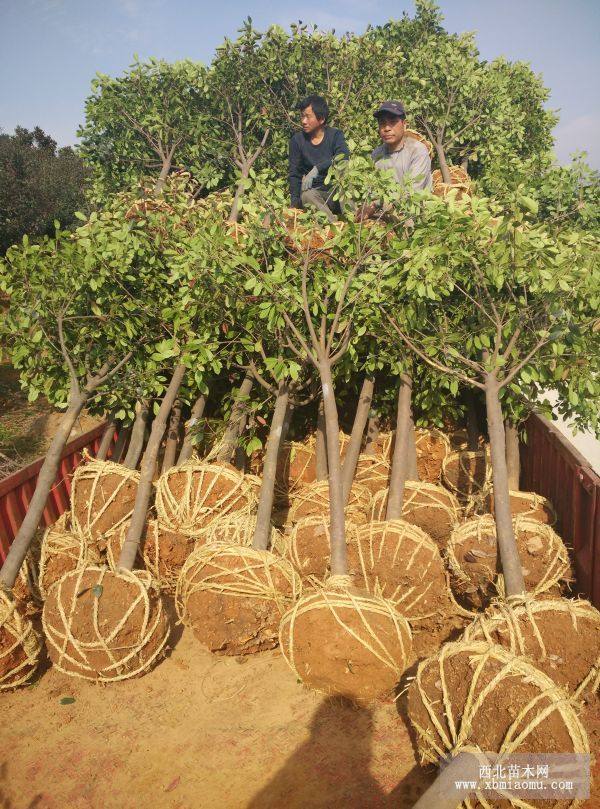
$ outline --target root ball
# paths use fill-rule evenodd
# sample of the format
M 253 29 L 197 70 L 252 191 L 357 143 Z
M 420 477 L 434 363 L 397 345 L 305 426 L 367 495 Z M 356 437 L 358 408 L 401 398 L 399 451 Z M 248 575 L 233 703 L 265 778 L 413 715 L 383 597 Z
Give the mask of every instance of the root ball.
M 0 589 L 0 691 L 12 689 L 24 684 L 30 679 L 37 667 L 41 652 L 42 642 L 40 637 L 34 629 L 30 620 L 19 612 L 15 601 L 10 594 Z
M 293 498 L 288 516 L 288 522 L 294 523 L 305 517 L 316 515 L 329 515 L 329 482 L 325 480 L 313 483 L 298 490 Z M 366 523 L 371 505 L 371 494 L 367 488 L 357 482 L 352 486 L 345 511 L 346 519 L 358 525 Z

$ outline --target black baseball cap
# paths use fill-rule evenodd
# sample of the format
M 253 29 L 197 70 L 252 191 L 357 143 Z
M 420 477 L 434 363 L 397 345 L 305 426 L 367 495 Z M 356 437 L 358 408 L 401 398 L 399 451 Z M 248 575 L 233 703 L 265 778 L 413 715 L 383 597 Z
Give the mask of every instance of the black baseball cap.
M 405 119 L 406 115 L 404 106 L 401 101 L 394 100 L 392 101 L 384 101 L 372 115 L 376 118 L 385 113 L 389 113 Z

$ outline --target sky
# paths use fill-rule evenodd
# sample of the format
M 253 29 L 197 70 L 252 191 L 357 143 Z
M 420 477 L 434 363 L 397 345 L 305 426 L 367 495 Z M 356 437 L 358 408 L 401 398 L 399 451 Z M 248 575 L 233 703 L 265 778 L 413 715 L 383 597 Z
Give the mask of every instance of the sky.
M 369 23 L 378 24 L 414 11 L 413 0 L 330 0 L 326 3 L 315 0 L 226 0 L 222 2 L 195 0 L 0 0 L 0 130 L 11 133 L 17 124 L 29 128 L 39 125 L 62 145 L 75 144 L 77 128 L 84 120 L 84 103 L 96 71 L 118 76 L 130 65 L 136 52 L 142 59 L 152 56 L 172 60 L 188 57 L 208 63 L 224 36 L 234 37 L 243 19 L 249 15 L 259 31 L 274 23 L 285 26 L 300 20 L 342 33 L 349 30 L 361 33 Z M 600 169 L 600 0 L 440 0 L 446 28 L 452 32 L 477 31 L 477 45 L 486 60 L 502 55 L 511 60 L 527 60 L 551 90 L 550 108 L 559 110 L 560 121 L 555 131 L 557 159 L 563 164 L 575 150 L 586 150 L 592 167 Z

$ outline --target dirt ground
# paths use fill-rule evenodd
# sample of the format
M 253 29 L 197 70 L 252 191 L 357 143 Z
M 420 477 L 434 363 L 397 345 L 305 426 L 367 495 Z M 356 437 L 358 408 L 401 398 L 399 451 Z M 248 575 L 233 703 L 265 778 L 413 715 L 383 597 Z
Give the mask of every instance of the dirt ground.
M 0 809 L 140 809 L 171 809 L 222 808 L 274 809 L 410 807 L 432 779 L 417 766 L 407 727 L 392 701 L 361 709 L 303 689 L 277 650 L 243 658 L 216 657 L 203 649 L 188 630 L 175 629 L 175 645 L 169 656 L 145 677 L 102 687 L 46 669 L 32 686 L 1 696 L 0 751 Z M 64 697 L 73 697 L 75 702 L 60 704 Z
M 34 460 L 46 451 L 55 433 L 62 414 L 54 409 L 42 396 L 34 402 L 28 402 L 26 393 L 20 389 L 17 372 L 7 363 L 0 363 L 0 479 Z M 96 426 L 101 421 L 84 412 L 73 429 L 71 439 Z

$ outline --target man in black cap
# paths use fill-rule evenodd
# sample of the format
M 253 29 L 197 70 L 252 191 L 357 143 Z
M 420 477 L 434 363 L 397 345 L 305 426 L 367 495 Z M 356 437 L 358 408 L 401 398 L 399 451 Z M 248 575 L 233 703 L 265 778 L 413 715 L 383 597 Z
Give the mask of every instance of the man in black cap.
M 373 151 L 371 156 L 377 168 L 386 170 L 393 169 L 398 182 L 405 182 L 408 177 L 414 190 L 431 190 L 432 186 L 431 167 L 431 160 L 426 146 L 415 138 L 405 136 L 405 122 L 406 116 L 403 104 L 399 101 L 387 101 L 382 103 L 373 114 L 377 120 L 379 133 L 382 143 Z
M 314 207 L 325 213 L 329 221 L 335 221 L 340 208 L 339 203 L 333 200 L 334 187 L 324 185 L 327 173 L 335 157 L 341 154 L 349 157 L 349 150 L 341 130 L 327 126 L 329 109 L 324 97 L 311 94 L 297 105 L 300 110 L 302 131 L 294 134 L 290 140 L 289 153 L 289 184 L 292 208 Z

